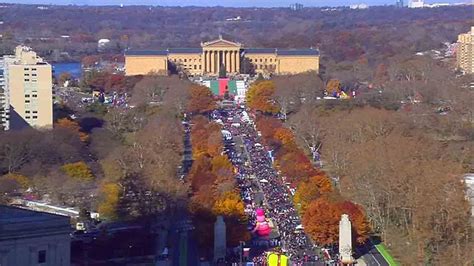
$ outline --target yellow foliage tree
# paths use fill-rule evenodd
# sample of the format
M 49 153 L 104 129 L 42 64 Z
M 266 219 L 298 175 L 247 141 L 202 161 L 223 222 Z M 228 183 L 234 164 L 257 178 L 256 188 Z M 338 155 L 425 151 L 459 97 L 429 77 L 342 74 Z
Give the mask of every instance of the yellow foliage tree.
M 244 204 L 240 197 L 235 191 L 230 191 L 225 193 L 218 199 L 216 201 L 213 208 L 214 215 L 221 215 L 225 217 L 236 217 L 240 219 L 245 217 L 244 208 Z
M 14 181 L 20 186 L 25 189 L 29 187 L 30 183 L 30 182 L 29 178 L 23 175 L 16 173 L 10 173 L 3 176 L 2 177 L 2 178 L 7 179 Z
M 120 198 L 120 188 L 118 184 L 114 183 L 104 183 L 100 189 L 103 199 L 99 205 L 98 210 L 100 215 L 105 218 L 113 220 L 118 218 L 118 212 L 117 210 Z
M 217 155 L 219 156 L 214 157 L 211 162 L 212 166 L 212 173 L 218 177 L 218 178 L 222 178 L 231 177 L 233 174 L 234 167 L 233 166 L 226 155 Z
M 91 170 L 88 165 L 84 162 L 82 161 L 78 161 L 80 162 L 70 163 L 66 164 L 61 167 L 62 172 L 63 171 L 69 176 L 75 179 L 83 181 L 89 181 L 94 179 L 94 175 L 93 175 Z
M 330 79 L 332 80 L 329 80 L 326 86 L 326 89 L 327 93 L 331 95 L 332 94 L 335 92 L 340 92 L 341 88 L 341 84 L 339 80 L 335 79 Z

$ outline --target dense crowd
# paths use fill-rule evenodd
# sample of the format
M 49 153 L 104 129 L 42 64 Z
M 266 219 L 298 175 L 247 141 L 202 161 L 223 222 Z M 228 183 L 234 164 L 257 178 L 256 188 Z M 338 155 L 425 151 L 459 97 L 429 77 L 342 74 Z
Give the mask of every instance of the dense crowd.
M 222 124 L 224 130 L 230 132 L 232 137 L 226 138 L 226 152 L 237 169 L 237 180 L 241 193 L 242 198 L 246 205 L 246 212 L 249 218 L 249 231 L 255 224 L 255 209 L 260 208 L 265 209 L 265 214 L 270 221 L 274 232 L 266 238 L 255 236 L 250 244 L 254 250 L 263 250 L 276 249 L 287 255 L 294 265 L 325 265 L 319 259 L 316 248 L 303 230 L 299 216 L 293 205 L 291 192 L 289 187 L 272 166 L 272 159 L 270 154 L 260 142 L 259 135 L 253 123 L 244 111 L 239 109 L 213 112 L 213 119 Z M 252 261 L 260 265 L 266 257 L 260 252 L 260 254 L 251 253 Z M 236 144 L 240 139 L 242 143 Z M 236 149 L 240 147 L 240 153 Z

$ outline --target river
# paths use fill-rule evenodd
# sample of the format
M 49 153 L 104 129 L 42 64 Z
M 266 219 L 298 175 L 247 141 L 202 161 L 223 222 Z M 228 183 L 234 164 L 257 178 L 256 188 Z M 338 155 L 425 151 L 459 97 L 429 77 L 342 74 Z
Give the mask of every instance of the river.
M 75 78 L 79 78 L 82 76 L 82 72 L 81 63 L 79 62 L 69 62 L 65 63 L 53 63 L 52 65 L 55 77 L 57 78 L 60 74 L 64 72 L 68 72 Z

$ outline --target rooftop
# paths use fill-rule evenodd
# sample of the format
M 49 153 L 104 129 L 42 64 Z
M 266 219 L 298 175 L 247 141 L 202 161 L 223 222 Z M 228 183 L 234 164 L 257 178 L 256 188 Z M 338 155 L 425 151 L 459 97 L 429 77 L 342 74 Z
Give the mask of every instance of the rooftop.
M 202 53 L 202 48 L 170 48 L 168 49 L 169 53 L 192 53 L 190 54 L 198 53 Z
M 277 54 L 285 56 L 285 55 L 289 56 L 294 55 L 319 55 L 319 51 L 315 49 L 309 48 L 307 49 L 277 49 Z
M 158 55 L 168 55 L 168 51 L 166 50 L 129 50 L 125 52 L 125 55 L 140 56 Z
M 68 234 L 70 230 L 70 219 L 69 217 L 34 211 L 24 209 L 10 206 L 0 205 L 0 240 L 23 237 L 27 237 L 44 235 L 61 234 L 61 233 Z
M 250 54 L 267 53 L 275 53 L 276 51 L 276 49 L 274 48 L 247 48 L 243 50 L 246 51 L 244 52 Z

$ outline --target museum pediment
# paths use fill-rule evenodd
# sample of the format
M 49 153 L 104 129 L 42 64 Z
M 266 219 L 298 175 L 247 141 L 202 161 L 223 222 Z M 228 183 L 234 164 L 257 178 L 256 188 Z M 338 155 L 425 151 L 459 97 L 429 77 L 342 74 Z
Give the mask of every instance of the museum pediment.
M 242 45 L 239 43 L 234 42 L 219 38 L 219 39 L 207 42 L 202 43 L 201 46 L 207 48 L 216 48 L 229 47 L 233 47 L 240 48 Z

